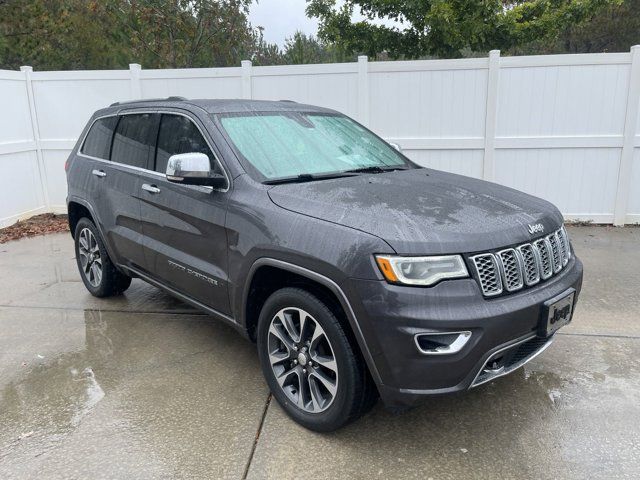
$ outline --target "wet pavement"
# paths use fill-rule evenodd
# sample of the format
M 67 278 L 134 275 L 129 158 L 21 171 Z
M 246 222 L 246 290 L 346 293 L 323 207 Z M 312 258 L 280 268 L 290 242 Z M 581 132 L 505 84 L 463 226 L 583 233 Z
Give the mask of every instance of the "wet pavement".
M 557 334 L 555 342 L 545 353 L 515 373 L 461 395 L 431 399 L 426 405 L 396 416 L 379 405 L 360 421 L 330 435 L 311 433 L 293 423 L 270 398 L 259 367 L 255 348 L 232 329 L 136 279 L 123 297 L 105 300 L 92 298 L 79 280 L 69 234 L 58 234 L 0 244 L 0 478 L 258 478 L 640 478 L 640 228 L 571 227 L 572 243 L 585 264 L 585 286 L 572 323 Z

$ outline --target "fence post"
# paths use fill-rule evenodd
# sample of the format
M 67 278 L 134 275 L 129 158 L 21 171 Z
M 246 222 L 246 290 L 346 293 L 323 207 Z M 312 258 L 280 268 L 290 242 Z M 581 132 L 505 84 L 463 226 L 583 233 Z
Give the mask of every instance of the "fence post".
M 368 126 L 370 121 L 369 112 L 369 91 L 368 68 L 368 56 L 358 56 L 358 114 L 359 120 L 363 125 Z
M 495 143 L 497 116 L 497 102 L 500 62 L 500 50 L 493 50 L 489 52 L 488 65 L 487 89 L 486 104 L 485 130 L 484 139 L 483 176 L 483 180 L 493 181 L 495 177 Z
M 623 226 L 626 221 L 627 208 L 631 185 L 631 176 L 634 157 L 635 139 L 637 125 L 638 111 L 640 107 L 640 45 L 631 46 L 631 61 L 629 82 L 623 138 L 623 145 L 621 153 L 614 211 L 614 219 L 613 224 L 617 226 Z
M 37 162 L 38 167 L 38 171 L 44 204 L 46 211 L 49 211 L 50 203 L 45 167 L 41 144 L 40 134 L 32 82 L 32 76 L 33 68 L 30 66 L 21 66 L 19 71 L 24 72 L 28 100 L 33 139 L 34 139 Z
M 252 81 L 251 77 L 252 73 L 252 62 L 249 60 L 241 60 L 242 75 L 241 79 L 242 81 L 242 99 L 252 99 Z
M 137 100 L 142 98 L 140 77 L 141 69 L 141 64 L 129 64 L 130 76 L 130 82 L 131 100 Z

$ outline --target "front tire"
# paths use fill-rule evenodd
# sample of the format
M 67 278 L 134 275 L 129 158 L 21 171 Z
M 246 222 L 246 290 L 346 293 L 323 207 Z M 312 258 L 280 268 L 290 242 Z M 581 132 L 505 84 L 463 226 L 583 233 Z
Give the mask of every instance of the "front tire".
M 333 431 L 358 418 L 373 406 L 376 392 L 359 352 L 354 349 L 341 323 L 329 307 L 315 296 L 300 288 L 284 288 L 271 295 L 264 304 L 258 322 L 258 351 L 263 373 L 274 397 L 290 417 L 307 428 L 321 432 Z
M 95 224 L 89 219 L 85 217 L 78 221 L 74 235 L 76 259 L 80 275 L 88 291 L 96 297 L 107 297 L 121 294 L 130 286 L 132 278 L 119 271 L 111 261 Z

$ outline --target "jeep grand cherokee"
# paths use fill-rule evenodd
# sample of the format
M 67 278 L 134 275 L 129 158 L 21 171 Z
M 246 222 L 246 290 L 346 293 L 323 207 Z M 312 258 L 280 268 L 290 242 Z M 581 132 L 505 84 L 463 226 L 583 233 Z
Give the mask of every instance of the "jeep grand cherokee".
M 274 397 L 294 420 L 313 430 L 334 430 L 367 412 L 379 395 L 386 405 L 403 409 L 430 395 L 464 391 L 512 371 L 542 352 L 552 342 L 555 331 L 570 321 L 582 281 L 582 265 L 573 252 L 559 211 L 546 201 L 500 185 L 418 166 L 389 144 L 353 120 L 332 110 L 287 101 L 189 100 L 175 97 L 114 104 L 93 114 L 67 162 L 69 220 L 82 280 L 91 294 L 100 297 L 122 294 L 136 276 L 232 325 L 257 344 L 262 370 Z

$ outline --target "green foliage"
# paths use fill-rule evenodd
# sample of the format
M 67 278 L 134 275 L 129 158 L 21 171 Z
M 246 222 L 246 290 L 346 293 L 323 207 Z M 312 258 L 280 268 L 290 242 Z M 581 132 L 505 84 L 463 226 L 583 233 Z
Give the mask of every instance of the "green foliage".
M 332 45 L 328 45 L 320 41 L 312 35 L 307 35 L 297 30 L 292 37 L 286 39 L 284 50 L 282 58 L 285 64 L 312 64 L 338 62 L 342 62 L 347 60 L 343 54 Z
M 0 68 L 14 69 L 27 63 L 37 69 L 69 69 L 126 68 L 129 63 L 139 63 L 148 68 L 170 68 L 238 65 L 242 59 L 257 59 L 258 63 L 275 61 L 279 54 L 277 46 L 265 43 L 261 31 L 251 26 L 247 18 L 249 0 L 0 0 Z
M 619 4 L 621 0 L 489 0 L 477 1 L 455 0 L 347 0 L 338 8 L 334 0 L 308 0 L 307 14 L 320 19 L 319 37 L 324 41 L 334 44 L 343 51 L 363 53 L 375 58 L 383 51 L 393 58 L 418 58 L 428 56 L 455 58 L 462 56 L 464 52 L 485 52 L 492 49 L 508 50 L 536 41 L 551 42 L 569 28 L 579 25 L 591 19 L 606 7 Z M 381 25 L 372 21 L 388 18 L 396 22 L 397 26 Z M 354 13 L 362 13 L 366 21 L 351 21 Z
M 630 46 L 640 44 L 640 0 L 626 0 L 619 4 L 610 5 L 600 11 L 593 18 L 576 25 L 570 25 L 561 31 L 557 38 L 540 41 L 536 40 L 513 49 L 510 53 L 517 54 L 542 54 L 616 52 L 629 51 Z

